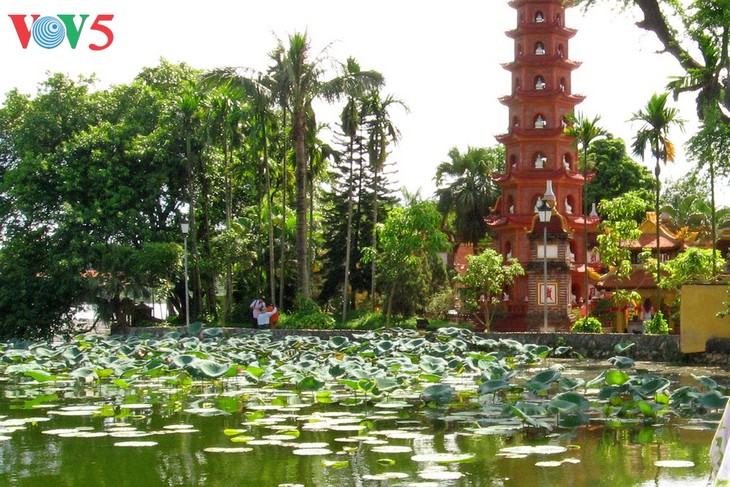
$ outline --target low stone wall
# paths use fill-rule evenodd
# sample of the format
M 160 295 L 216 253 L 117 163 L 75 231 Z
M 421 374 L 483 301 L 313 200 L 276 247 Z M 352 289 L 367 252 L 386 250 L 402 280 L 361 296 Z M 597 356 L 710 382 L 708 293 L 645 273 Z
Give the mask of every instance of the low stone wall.
M 614 349 L 616 345 L 623 343 L 633 343 L 635 345 L 622 354 L 637 360 L 671 362 L 680 362 L 730 364 L 730 339 L 721 350 L 718 350 L 719 345 L 710 353 L 685 355 L 680 352 L 680 337 L 676 335 L 648 335 L 609 333 L 603 334 L 561 333 L 479 333 L 482 337 L 496 340 L 503 339 L 510 339 L 523 343 L 531 343 L 553 347 L 564 345 L 572 347 L 575 351 L 588 358 L 608 358 L 618 354 Z M 305 330 L 275 329 L 270 332 L 277 337 L 284 337 L 288 335 L 298 335 L 317 336 L 324 339 L 337 335 L 351 337 L 364 333 L 360 331 L 338 330 Z M 129 333 L 135 335 L 146 334 L 159 335 L 176 330 L 173 328 L 130 328 Z M 254 333 L 257 331 L 247 328 L 227 328 L 228 333 Z
M 619 355 L 625 355 L 637 360 L 672 362 L 682 361 L 686 358 L 680 351 L 678 335 L 649 335 L 608 333 L 604 334 L 564 333 L 486 333 L 483 337 L 495 339 L 511 339 L 524 343 L 532 343 L 554 347 L 563 345 L 572 347 L 574 351 L 588 358 L 607 358 L 620 354 L 614 350 L 617 344 L 634 343 L 632 347 Z

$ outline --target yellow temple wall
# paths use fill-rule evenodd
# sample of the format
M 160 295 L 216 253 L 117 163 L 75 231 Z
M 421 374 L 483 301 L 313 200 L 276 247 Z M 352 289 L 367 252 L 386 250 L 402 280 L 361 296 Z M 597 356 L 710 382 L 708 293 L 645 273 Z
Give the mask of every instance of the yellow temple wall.
M 707 284 L 705 285 L 683 285 L 681 293 L 681 324 L 680 349 L 682 353 L 697 353 L 706 351 L 706 343 L 709 338 L 730 338 L 730 316 L 723 318 L 717 317 L 717 313 L 725 309 L 723 302 L 729 299 L 727 284 Z

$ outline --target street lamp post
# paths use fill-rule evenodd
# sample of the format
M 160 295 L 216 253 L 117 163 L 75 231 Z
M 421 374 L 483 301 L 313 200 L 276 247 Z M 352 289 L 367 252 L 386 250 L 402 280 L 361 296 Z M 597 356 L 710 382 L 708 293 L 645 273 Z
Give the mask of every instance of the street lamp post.
M 189 295 L 188 272 L 188 262 L 187 239 L 189 233 L 190 225 L 189 221 L 186 219 L 181 220 L 181 231 L 184 237 L 184 273 L 185 295 L 185 313 L 186 327 L 189 327 L 190 323 L 189 318 Z
M 547 295 L 548 283 L 547 260 L 547 228 L 552 216 L 552 208 L 544 198 L 537 209 L 540 222 L 543 223 L 543 290 L 542 294 L 543 306 L 543 324 L 544 332 L 548 332 L 548 308 Z

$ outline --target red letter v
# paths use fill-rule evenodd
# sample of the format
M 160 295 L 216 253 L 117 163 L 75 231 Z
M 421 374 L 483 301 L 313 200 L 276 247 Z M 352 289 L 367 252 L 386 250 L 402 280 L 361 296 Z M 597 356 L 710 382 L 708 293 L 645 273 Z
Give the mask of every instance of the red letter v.
M 31 33 L 31 29 L 33 22 L 38 19 L 41 15 L 35 14 L 31 15 L 32 18 L 31 27 L 28 27 L 25 21 L 26 14 L 10 14 L 9 16 L 11 19 L 15 28 L 17 35 L 23 49 L 27 48 L 30 39 Z

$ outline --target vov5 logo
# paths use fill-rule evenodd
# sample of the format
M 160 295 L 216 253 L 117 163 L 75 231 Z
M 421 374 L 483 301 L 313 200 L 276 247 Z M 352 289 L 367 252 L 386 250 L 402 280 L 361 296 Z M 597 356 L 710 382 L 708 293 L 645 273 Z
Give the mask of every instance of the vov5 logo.
M 37 14 L 26 15 L 22 14 L 9 14 L 13 24 L 22 48 L 26 50 L 31 38 L 39 46 L 46 49 L 52 49 L 58 47 L 67 38 L 72 49 L 76 49 L 83 30 L 90 15 L 86 14 L 77 15 L 80 19 L 77 26 L 76 14 L 59 14 L 55 16 L 41 16 Z M 93 51 L 100 51 L 109 47 L 114 39 L 114 34 L 106 23 L 113 20 L 114 14 L 101 14 L 96 16 L 88 30 L 95 31 L 102 36 L 101 40 L 106 40 L 101 44 L 89 43 L 88 48 Z M 30 25 L 28 25 L 27 17 L 31 18 Z

